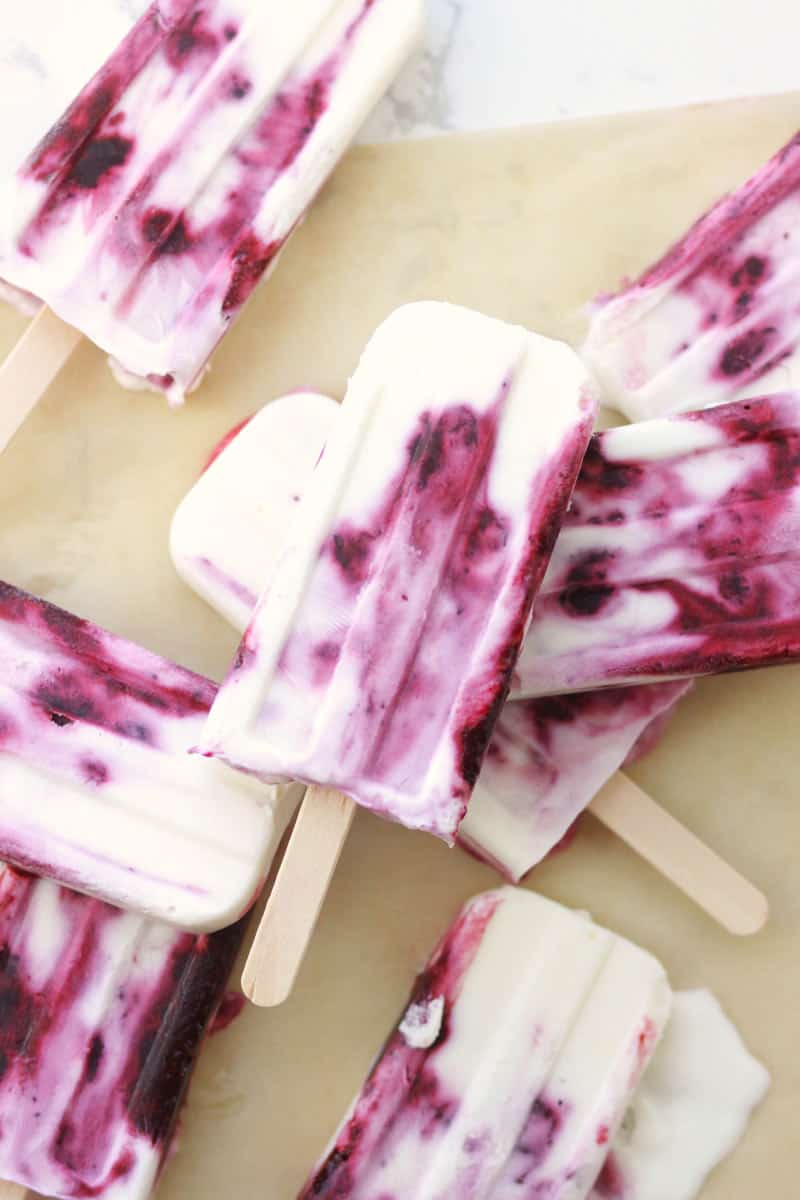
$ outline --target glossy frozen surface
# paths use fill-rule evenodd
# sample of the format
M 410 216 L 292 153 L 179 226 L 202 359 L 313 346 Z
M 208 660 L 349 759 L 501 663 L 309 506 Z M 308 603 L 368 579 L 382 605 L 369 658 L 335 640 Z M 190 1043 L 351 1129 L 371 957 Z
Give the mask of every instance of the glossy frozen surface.
M 600 789 L 627 760 L 651 727 L 668 718 L 673 707 L 691 686 L 686 681 L 506 703 L 495 729 L 465 818 L 459 830 L 459 842 L 517 882 L 555 847 Z M 652 745 L 663 730 L 659 728 L 653 731 Z
M 610 430 L 593 438 L 537 604 L 512 691 L 517 695 L 540 695 L 685 676 L 699 676 L 796 661 L 800 656 L 800 396 L 799 392 L 743 401 L 701 412 Z
M 586 446 L 595 408 L 584 368 L 566 346 L 452 305 L 429 303 L 400 308 L 374 334 L 353 377 L 339 418 L 300 504 L 290 540 L 211 711 L 203 749 L 270 780 L 298 779 L 336 786 L 363 804 L 408 825 L 452 839 L 464 813 L 507 688 L 535 593 L 539 585 Z
M 798 134 L 750 180 L 718 202 L 654 266 L 615 296 L 598 299 L 583 354 L 604 385 L 609 402 L 635 421 L 800 386 L 800 309 L 796 301 L 800 271 L 800 138 Z
M 5 584 L 0 584 L 0 857 L 123 907 L 130 907 L 192 930 L 219 928 L 239 918 L 257 895 L 297 795 L 271 788 L 188 753 L 201 734 L 216 685 L 56 607 Z
M 576 1200 L 589 1196 L 629 1103 L 668 1019 L 672 996 L 662 967 L 643 951 L 564 908 L 526 892 L 506 889 L 477 897 L 464 908 L 419 977 L 404 1014 L 302 1196 L 356 1200 Z
M 274 0 L 155 0 L 89 84 L 3 189 L 0 229 L 0 273 L 11 285 L 37 296 L 111 354 L 122 380 L 163 390 L 176 402 L 198 381 L 208 358 L 258 283 L 269 271 L 286 241 L 417 39 L 421 20 L 420 0 L 297 0 L 288 8 Z
M 0 1176 L 54 1197 L 146 1200 L 168 1150 L 179 1112 L 201 1045 L 218 1009 L 245 930 L 244 921 L 214 935 L 196 937 L 77 894 L 51 883 L 1 868 L 0 883 Z

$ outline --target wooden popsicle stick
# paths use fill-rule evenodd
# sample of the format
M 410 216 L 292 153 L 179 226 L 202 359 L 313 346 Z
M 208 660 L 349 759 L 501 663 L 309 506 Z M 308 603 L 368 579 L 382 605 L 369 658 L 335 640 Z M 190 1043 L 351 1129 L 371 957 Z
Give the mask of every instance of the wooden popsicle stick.
M 0 1200 L 33 1200 L 33 1194 L 24 1186 L 0 1180 Z
M 283 1003 L 290 994 L 303 960 L 355 813 L 355 802 L 336 790 L 312 786 L 307 791 L 243 970 L 242 988 L 246 996 L 257 1006 L 270 1007 Z
M 22 337 L 0 367 L 0 452 L 4 449 L 58 374 L 82 338 L 82 333 L 62 321 L 45 305 L 30 324 Z
M 626 775 L 618 772 L 600 791 L 589 806 L 589 811 L 727 930 L 736 935 L 751 935 L 763 928 L 768 916 L 768 901 L 761 892 L 659 805 Z

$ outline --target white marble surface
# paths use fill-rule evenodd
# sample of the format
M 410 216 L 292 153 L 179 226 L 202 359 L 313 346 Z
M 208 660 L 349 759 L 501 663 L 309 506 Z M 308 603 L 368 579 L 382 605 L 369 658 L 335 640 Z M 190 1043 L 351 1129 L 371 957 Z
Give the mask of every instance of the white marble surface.
M 366 135 L 373 139 L 448 130 L 475 130 L 635 110 L 675 106 L 693 102 L 799 89 L 798 50 L 800 43 L 800 5 L 794 0 L 555 0 L 428 0 L 428 43 L 368 125 Z

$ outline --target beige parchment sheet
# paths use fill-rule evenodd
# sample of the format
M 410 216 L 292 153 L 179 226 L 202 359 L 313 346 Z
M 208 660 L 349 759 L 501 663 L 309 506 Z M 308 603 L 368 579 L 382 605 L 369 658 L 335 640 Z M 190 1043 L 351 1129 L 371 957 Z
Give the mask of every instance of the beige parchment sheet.
M 372 328 L 398 304 L 418 298 L 447 298 L 554 335 L 575 335 L 575 311 L 586 298 L 642 267 L 716 195 L 739 182 L 800 125 L 800 96 L 490 135 L 358 149 L 340 170 L 278 269 L 219 352 L 210 378 L 183 411 L 169 411 L 159 397 L 126 393 L 114 383 L 99 352 L 85 344 L 0 462 L 0 575 L 196 669 L 220 677 L 235 646 L 235 635 L 177 580 L 167 555 L 170 516 L 214 443 L 235 421 L 285 390 L 305 385 L 339 394 Z M 728 937 L 589 818 L 572 849 L 537 869 L 528 883 L 560 901 L 583 908 L 660 956 L 676 987 L 712 986 L 775 1082 L 742 1147 L 709 1181 L 703 1200 L 752 1200 L 752 1196 L 795 1197 L 800 1091 L 800 670 L 787 668 L 702 683 L 682 707 L 662 746 L 633 772 L 641 784 L 770 893 L 772 920 L 766 933 L 744 942 Z M 491 871 L 431 839 L 359 814 L 295 996 L 282 1010 L 250 1010 L 206 1049 L 187 1108 L 180 1150 L 163 1178 L 159 1200 L 291 1200 L 334 1128 L 403 1003 L 412 977 L 462 900 L 498 882 Z M 0 352 L 5 353 L 25 323 L 6 309 L 0 316 Z

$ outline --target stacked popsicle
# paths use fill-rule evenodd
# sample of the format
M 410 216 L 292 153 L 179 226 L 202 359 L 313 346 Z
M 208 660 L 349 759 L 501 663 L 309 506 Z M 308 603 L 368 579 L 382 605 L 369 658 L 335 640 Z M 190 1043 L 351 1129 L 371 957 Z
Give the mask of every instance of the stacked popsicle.
M 763 902 L 640 791 L 627 777 L 615 775 L 648 730 L 652 745 L 688 683 L 675 683 L 505 706 L 498 720 L 466 814 L 458 829 L 457 842 L 516 882 L 545 857 L 587 807 L 728 926 L 744 932 L 763 920 Z M 234 430 L 177 510 L 170 535 L 173 560 L 184 579 L 236 627 L 247 628 L 257 596 L 272 580 L 280 548 L 336 419 L 337 405 L 320 395 L 299 393 L 275 401 L 240 429 Z M 755 913 L 744 917 L 750 901 L 736 915 L 728 904 L 735 893 L 755 900 Z M 287 893 L 297 930 L 297 906 L 291 886 Z M 720 894 L 728 902 L 720 909 L 713 900 Z M 270 903 L 278 904 L 280 887 Z
M 800 135 L 796 135 L 767 164 L 703 215 L 663 257 L 617 294 L 598 298 L 583 353 L 586 361 L 601 382 L 610 403 L 634 421 L 797 387 L 797 354 L 800 343 L 800 321 L 795 300 L 800 260 L 800 241 L 797 230 L 800 213 Z
M 290 544 L 254 613 L 230 674 L 213 704 L 203 744 L 207 752 L 267 779 L 297 779 L 342 789 L 368 807 L 452 841 L 464 813 L 515 664 L 533 602 L 588 443 L 595 407 L 587 375 L 568 347 L 462 309 L 442 304 L 418 304 L 399 310 L 380 327 L 366 347 L 323 455 L 298 506 Z
M 517 696 L 532 696 L 732 671 L 800 660 L 798 533 L 800 526 L 800 394 L 792 393 L 736 402 L 707 410 L 605 431 L 593 438 L 542 589 L 512 689 Z
M 799 332 L 794 296 L 797 261 L 796 217 L 800 209 L 800 139 L 796 137 L 746 183 L 721 200 L 633 284 L 597 301 L 582 356 L 604 386 L 604 396 L 631 419 L 660 418 L 597 435 L 592 441 L 543 587 L 511 692 L 517 696 L 538 696 L 793 662 L 799 655 L 796 621 L 795 551 L 797 451 L 800 399 L 794 391 Z M 665 417 L 710 405 L 713 411 Z
M 508 880 L 519 881 L 566 836 L 577 818 L 610 783 L 621 791 L 632 783 L 614 774 L 635 758 L 641 741 L 646 751 L 655 746 L 675 706 L 691 685 L 680 682 L 653 686 L 592 692 L 505 705 L 496 726 L 469 810 L 459 829 L 459 843 L 499 869 Z M 603 812 L 594 805 L 593 810 L 603 820 Z M 635 799 L 646 804 L 644 794 Z
M 514 880 L 519 880 L 560 841 L 576 818 L 631 754 L 642 735 L 668 714 L 690 685 L 678 682 L 503 707 L 466 814 L 458 829 L 458 842 Z M 335 401 L 315 393 L 295 393 L 272 402 L 228 438 L 177 509 L 169 536 L 173 561 L 184 580 L 238 629 L 247 628 L 258 596 L 274 577 L 279 552 L 339 412 Z
M 296 789 L 272 789 L 188 754 L 215 694 L 214 684 L 9 585 L 0 585 L 0 811 L 0 856 L 78 889 L 90 896 L 2 867 L 0 891 L 0 1177 L 53 1197 L 91 1196 L 147 1200 L 171 1143 L 182 1101 L 206 1032 L 214 1018 L 246 930 L 244 914 L 255 899 L 299 795 Z M 220 930 L 199 937 L 185 928 Z
M 444 305 L 399 314 L 362 364 L 345 411 L 315 479 L 332 488 L 323 513 L 333 529 L 320 535 L 331 549 L 331 565 L 320 584 L 338 586 L 341 605 L 349 599 L 362 650 L 376 616 L 420 639 L 426 632 L 426 606 L 434 600 L 430 645 L 440 636 L 465 652 L 465 678 L 431 710 L 423 735 L 439 747 L 436 769 L 428 778 L 425 808 L 411 819 L 453 833 L 468 797 L 508 681 L 530 607 L 590 433 L 593 411 L 582 368 L 569 350 L 519 330 Z M 3 646 L 2 759 L 6 821 L 2 831 L 2 854 L 96 895 L 202 929 L 230 924 L 255 897 L 292 800 L 226 767 L 188 754 L 214 695 L 213 685 L 46 603 L 6 586 L 2 589 Z M 161 1158 L 157 1148 L 142 1168 L 111 1128 L 80 1166 L 76 1133 L 68 1168 L 89 1175 L 98 1194 L 145 1194 Z M 76 903 L 83 947 L 114 938 L 104 930 L 131 927 L 135 938 L 149 936 L 141 920 L 56 891 L 53 883 L 34 885 L 34 901 L 53 912 Z M 44 1140 L 38 1165 L 22 1153 L 8 1160 L 7 1176 L 67 1195 L 72 1184 L 57 1176 L 59 1145 L 73 1136 L 59 1120 L 55 1148 Z M 357 742 L 353 771 L 371 801 L 389 787 L 399 816 L 418 801 L 411 790 L 397 788 L 393 753 L 375 769 Z M 389 379 L 410 349 L 427 356 L 431 377 L 415 412 L 393 405 Z M 565 396 L 564 410 L 542 422 L 536 454 L 517 455 L 530 400 L 555 388 Z M 103 1077 L 103 1034 L 96 1034 L 73 1080 L 64 1072 L 64 1092 Z M 9 931 L 8 951 L 24 1008 L 25 971 L 37 976 L 36 952 Z M 464 335 L 476 346 L 459 385 L 444 369 Z M 107 963 L 99 986 L 103 997 L 126 995 L 125 966 Z M 428 708 L 423 686 L 413 680 L 414 654 L 406 670 L 408 715 Z M 384 586 L 408 573 L 408 587 L 393 616 L 385 607 Z M 58 1069 L 55 1042 L 43 1042 L 35 1065 L 43 1080 Z M 298 657 L 322 663 L 322 685 L 336 665 L 333 653 L 318 655 L 316 641 Z M 63 921 L 64 944 L 55 957 L 55 979 L 70 971 L 68 923 Z M 314 566 L 315 511 L 309 513 L 305 567 Z M 363 725 L 378 747 L 382 723 L 365 707 Z M 176 938 L 194 944 L 188 934 L 164 933 L 159 925 L 155 937 L 170 953 Z M 408 543 L 433 555 L 423 563 L 409 555 Z M 359 512 L 373 522 L 369 531 L 353 527 Z M 317 616 L 312 604 L 307 632 L 316 638 Z M 350 648 L 351 671 L 359 671 L 359 651 Z M 84 1016 L 91 1000 L 83 994 L 76 1008 Z M 443 577 L 449 582 L 436 609 L 436 594 Z M 471 481 L 465 496 L 460 493 L 463 470 Z M 25 925 L 23 901 L 13 930 Z M 292 576 L 285 566 L 276 577 L 281 584 Z M 103 1100 L 111 1121 L 112 1092 Z M 302 570 L 295 585 L 302 600 Z M 407 718 L 400 707 L 398 730 Z

